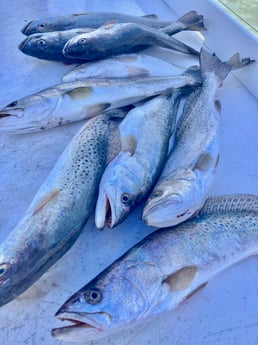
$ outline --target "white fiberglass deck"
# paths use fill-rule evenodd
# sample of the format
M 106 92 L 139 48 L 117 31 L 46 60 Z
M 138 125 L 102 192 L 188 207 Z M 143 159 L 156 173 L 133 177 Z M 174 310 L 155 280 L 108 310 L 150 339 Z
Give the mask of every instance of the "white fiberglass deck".
M 105 344 L 124 345 L 187 345 L 191 344 L 250 345 L 258 345 L 258 258 L 251 258 L 226 271 L 214 279 L 196 295 L 176 309 L 143 326 L 127 331 L 122 331 L 114 336 L 94 342 L 95 345 Z M 82 234 L 71 250 L 50 269 L 47 273 L 19 298 L 0 309 L 0 345 L 58 345 L 64 343 L 51 337 L 50 329 L 60 326 L 60 322 L 54 318 L 54 314 L 64 301 L 133 245 L 153 230 L 143 225 L 141 221 L 141 209 L 140 207 L 122 224 L 113 230 L 97 231 L 94 226 L 93 219 L 89 220 Z M 59 83 L 62 75 L 69 67 L 60 64 L 34 59 L 21 53 L 16 47 L 23 38 L 20 30 L 27 20 L 44 16 L 99 10 L 111 10 L 133 14 L 156 13 L 163 19 L 176 18 L 166 2 L 180 15 L 189 10 L 197 9 L 187 1 L 140 1 L 128 0 L 70 1 L 66 0 L 54 1 L 19 0 L 7 2 L 2 1 L 0 5 L 1 46 L 0 63 L 0 107 L 14 100 L 46 87 Z M 22 216 L 38 188 L 47 176 L 50 170 L 68 142 L 82 124 L 78 123 L 44 132 L 19 136 L 0 136 L 0 241 L 3 241 Z M 215 182 L 210 194 L 216 194 L 240 192 L 258 194 L 258 101 L 232 74 L 225 82 L 218 95 L 222 105 L 221 134 L 221 156 Z M 221 45 L 220 51 L 215 50 L 221 58 L 226 59 L 232 55 L 231 39 L 228 35 L 225 27 L 225 35 L 214 41 L 214 49 Z M 242 55 L 258 59 L 258 47 L 256 44 L 256 56 L 240 41 Z M 214 12 L 205 13 L 208 28 Z M 240 73 L 252 76 L 255 70 L 251 67 Z M 200 13 L 203 4 L 206 11 L 206 0 L 197 2 Z M 211 37 L 216 37 L 213 31 L 209 40 L 209 47 L 213 49 Z

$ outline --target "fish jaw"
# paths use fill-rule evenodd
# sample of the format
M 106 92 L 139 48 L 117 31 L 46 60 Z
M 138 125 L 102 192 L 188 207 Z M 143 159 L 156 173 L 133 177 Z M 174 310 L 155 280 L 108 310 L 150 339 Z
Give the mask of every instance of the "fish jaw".
M 60 339 L 68 341 L 78 341 L 90 339 L 95 339 L 104 334 L 103 330 L 104 331 L 108 330 L 112 320 L 112 318 L 109 314 L 104 312 L 96 313 L 86 313 L 66 312 L 58 311 L 55 316 L 62 321 L 68 321 L 72 323 L 70 325 L 53 329 L 52 328 L 51 335 L 55 338 Z
M 109 185 L 104 188 L 100 188 L 99 196 L 97 201 L 95 213 L 95 223 L 97 228 L 103 229 L 105 225 L 111 228 L 120 223 L 124 218 L 129 211 L 127 207 L 122 205 L 119 198 L 118 199 L 118 194 L 115 186 Z
M 144 223 L 150 226 L 155 227 L 161 227 L 161 228 L 165 227 L 174 226 L 186 220 L 192 216 L 195 212 L 195 210 L 186 208 L 176 212 L 178 201 L 167 200 L 167 201 L 160 200 L 159 202 L 155 202 L 152 206 L 149 202 L 145 207 L 143 211 L 143 215 L 142 218 Z

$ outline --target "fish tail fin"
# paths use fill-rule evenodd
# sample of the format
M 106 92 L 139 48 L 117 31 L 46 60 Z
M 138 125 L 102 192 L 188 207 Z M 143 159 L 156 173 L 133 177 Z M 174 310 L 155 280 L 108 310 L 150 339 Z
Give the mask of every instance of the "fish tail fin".
M 204 25 L 203 19 L 203 15 L 199 15 L 196 11 L 191 11 L 181 16 L 177 21 L 177 22 L 181 22 L 184 26 L 185 27 L 184 30 L 201 31 L 207 30 L 205 26 Z
M 206 78 L 206 74 L 210 72 L 213 72 L 218 78 L 220 82 L 221 85 L 223 81 L 227 76 L 231 70 L 232 69 L 232 65 L 228 62 L 223 62 L 214 54 L 209 53 L 208 51 L 202 48 L 200 54 L 200 58 L 201 78 L 204 80 Z
M 240 60 L 240 56 L 239 53 L 235 53 L 228 61 L 228 63 L 232 66 L 232 70 L 236 70 L 242 68 L 251 64 L 255 62 L 256 61 L 249 58 L 244 58 Z
M 222 195 L 212 196 L 207 199 L 204 204 L 198 215 L 205 215 L 213 213 L 234 212 L 258 212 L 258 196 L 251 194 L 230 194 L 226 195 Z
M 202 79 L 204 79 L 207 72 L 214 72 L 217 76 L 219 79 L 221 84 L 231 70 L 236 70 L 242 68 L 251 64 L 255 62 L 256 61 L 249 58 L 243 58 L 241 61 L 238 53 L 234 54 L 228 61 L 224 62 L 221 61 L 214 53 L 212 54 L 210 53 L 206 50 L 202 48 L 200 54 L 200 59 L 201 75 Z

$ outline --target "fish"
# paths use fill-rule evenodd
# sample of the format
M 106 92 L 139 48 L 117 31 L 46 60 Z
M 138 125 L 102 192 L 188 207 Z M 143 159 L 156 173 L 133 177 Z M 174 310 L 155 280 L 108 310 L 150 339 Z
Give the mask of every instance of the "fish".
M 63 51 L 64 56 L 77 59 L 84 59 L 88 61 L 106 58 L 110 56 L 136 52 L 153 45 L 171 49 L 186 54 L 200 55 L 198 51 L 163 32 L 159 31 L 156 29 L 144 25 L 133 23 L 122 23 L 110 22 L 91 32 L 79 35 L 69 40 L 64 46 Z
M 39 131 L 59 126 L 65 124 L 86 119 L 95 116 L 105 110 L 110 110 L 126 106 L 140 101 L 146 98 L 165 93 L 174 88 L 179 88 L 188 85 L 197 85 L 201 82 L 198 68 L 193 66 L 180 75 L 172 77 L 143 77 L 126 79 L 122 78 L 118 79 L 87 79 L 60 84 L 46 89 L 12 102 L 0 110 L 0 132 L 13 133 L 25 133 Z
M 172 226 L 184 221 L 190 217 L 201 208 L 206 199 L 215 177 L 216 170 L 219 160 L 220 114 L 221 103 L 216 99 L 217 89 L 221 86 L 223 81 L 231 70 L 249 65 L 251 59 L 245 59 L 241 63 L 238 53 L 227 62 L 223 62 L 215 55 L 210 53 L 202 48 L 200 56 L 200 64 L 202 80 L 203 80 L 202 86 L 196 88 L 193 92 L 186 100 L 182 116 L 179 121 L 175 136 L 175 145 L 167 161 L 159 178 L 144 207 L 142 218 L 144 222 L 150 226 L 157 227 L 165 227 Z
M 58 61 L 66 63 L 76 63 L 83 62 L 83 60 L 77 60 L 65 57 L 62 51 L 67 41 L 76 36 L 80 34 L 90 32 L 96 29 L 95 28 L 89 27 L 76 28 L 62 31 L 56 31 L 36 33 L 30 35 L 20 43 L 18 47 L 23 53 L 40 59 L 54 61 Z M 191 11 L 178 19 L 177 21 L 173 22 L 168 26 L 161 30 L 166 33 L 172 35 L 183 30 L 205 30 L 203 22 L 203 16 L 199 15 L 196 11 Z
M 152 27 L 157 28 L 161 28 L 172 24 L 174 22 L 168 21 L 163 21 L 157 20 L 157 17 L 153 14 L 141 16 L 137 16 L 129 15 L 121 13 L 107 12 L 88 12 L 84 13 L 73 14 L 64 16 L 46 17 L 41 19 L 29 21 L 21 30 L 24 35 L 30 35 L 35 33 L 39 33 L 55 31 L 62 31 L 70 29 L 85 27 L 97 28 L 108 22 L 115 20 L 116 22 L 123 23 L 137 23 L 146 25 Z M 182 24 L 179 23 L 180 19 L 176 22 L 176 27 L 180 26 L 180 30 L 182 30 L 182 26 L 190 26 L 188 27 L 199 25 L 195 23 L 200 19 L 196 13 L 196 16 L 188 16 L 188 19 L 182 17 Z
M 180 96 L 184 92 L 180 90 L 176 90 L 170 95 L 161 95 L 154 98 L 131 110 L 123 120 L 119 126 L 120 139 L 121 143 L 121 150 L 117 156 L 110 162 L 101 178 L 95 212 L 95 221 L 96 227 L 102 229 L 106 224 L 111 228 L 123 221 L 132 210 L 152 188 L 166 160 L 169 146 L 169 140 L 174 131 L 176 123 L 176 118 Z
M 62 82 L 68 82 L 85 78 L 127 78 L 143 76 L 152 76 L 158 77 L 175 76 L 183 73 L 184 68 L 165 61 L 156 57 L 142 54 L 124 54 L 122 55 L 116 56 L 105 59 L 92 62 L 88 62 L 80 65 L 67 72 L 62 78 Z
M 75 36 L 83 33 L 92 31 L 92 28 L 80 28 L 78 29 L 74 29 L 63 31 L 53 32 L 39 33 L 33 34 L 27 37 L 20 43 L 18 47 L 21 52 L 30 56 L 45 60 L 58 61 L 66 63 L 76 63 L 83 62 L 83 60 L 77 60 L 67 58 L 63 55 L 62 51 L 65 45 L 68 40 Z
M 119 330 L 137 326 L 141 323 L 153 319 L 163 312 L 175 309 L 179 304 L 188 299 L 206 285 L 212 278 L 231 266 L 252 255 L 258 255 L 258 195 L 237 194 L 235 195 L 220 195 L 207 200 L 209 207 L 198 216 L 176 226 L 163 229 L 158 229 L 130 249 L 123 255 L 68 299 L 55 314 L 56 319 L 70 322 L 63 327 L 52 329 L 52 336 L 63 341 L 89 341 L 104 337 Z
M 111 144 L 116 142 L 112 137 L 118 134 L 116 122 L 111 121 L 112 116 L 125 116 L 127 111 L 122 109 L 102 113 L 84 124 L 66 147 L 50 173 L 37 192 L 21 220 L 0 245 L 0 306 L 10 302 L 25 291 L 35 282 L 61 257 L 66 253 L 78 238 L 86 222 L 94 209 L 100 178 L 109 159 L 113 158 L 119 147 Z

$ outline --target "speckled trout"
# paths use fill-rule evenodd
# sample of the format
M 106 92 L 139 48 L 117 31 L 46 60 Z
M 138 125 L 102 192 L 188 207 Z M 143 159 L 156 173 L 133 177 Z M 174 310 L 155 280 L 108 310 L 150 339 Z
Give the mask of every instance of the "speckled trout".
M 57 319 L 71 321 L 70 325 L 52 330 L 52 335 L 56 338 L 69 341 L 87 341 L 100 338 L 127 326 L 135 327 L 140 322 L 152 318 L 159 313 L 173 309 L 183 301 L 189 298 L 215 276 L 232 265 L 252 255 L 258 255 L 258 196 L 237 194 L 213 197 L 209 199 L 198 217 L 187 221 L 172 228 L 160 229 L 145 238 L 92 280 L 65 302 L 56 314 Z
M 11 103 L 0 110 L 0 132 L 7 132 L 18 133 L 38 131 L 81 120 L 95 116 L 105 110 L 110 110 L 135 103 L 149 97 L 168 92 L 174 88 L 179 88 L 188 85 L 198 85 L 200 82 L 199 70 L 193 67 L 187 70 L 180 75 L 171 77 L 144 77 L 125 79 L 87 79 L 60 84 L 46 89 Z
M 97 191 L 100 179 L 110 155 L 109 151 L 114 154 L 115 147 L 109 143 L 115 143 L 114 137 L 117 129 L 115 123 L 109 119 L 114 115 L 123 116 L 127 113 L 123 110 L 115 110 L 108 113 L 104 113 L 88 121 L 73 138 L 58 160 L 47 178 L 38 191 L 23 217 L 18 224 L 11 232 L 5 241 L 0 244 L 0 306 L 5 304 L 17 297 L 27 289 L 49 269 L 62 255 L 66 253 L 76 240 L 93 209 L 97 196 Z
M 106 225 L 112 228 L 125 219 L 132 209 L 149 193 L 157 179 L 168 155 L 169 144 L 169 140 L 175 129 L 177 113 L 180 101 L 184 91 L 180 89 L 175 91 L 170 95 L 161 95 L 154 98 L 131 110 L 123 120 L 119 126 L 119 130 L 121 143 L 121 150 L 117 156 L 110 162 L 102 176 L 99 188 L 99 194 L 96 206 L 95 215 L 95 223 L 98 228 L 102 228 Z
M 241 62 L 237 53 L 228 62 L 223 62 L 217 57 L 202 49 L 200 56 L 200 64 L 202 80 L 203 80 L 202 86 L 196 88 L 186 101 L 182 115 L 179 121 L 176 133 L 175 145 L 154 188 L 147 201 L 143 213 L 143 221 L 149 225 L 156 227 L 165 227 L 175 225 L 189 218 L 202 207 L 214 180 L 216 169 L 218 163 L 219 157 L 220 117 L 220 104 L 216 97 L 217 89 L 221 86 L 223 81 L 231 70 L 244 67 L 253 61 L 249 59 L 243 59 Z

